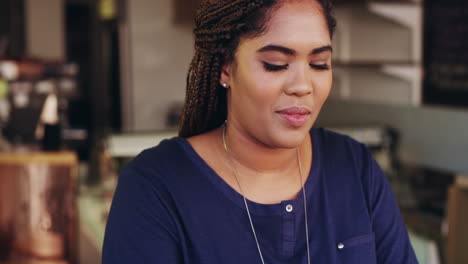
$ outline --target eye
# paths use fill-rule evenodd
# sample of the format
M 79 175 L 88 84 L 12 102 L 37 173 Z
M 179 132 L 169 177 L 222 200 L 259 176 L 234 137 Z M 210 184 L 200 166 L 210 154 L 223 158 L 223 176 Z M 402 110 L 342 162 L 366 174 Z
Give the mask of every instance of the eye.
M 326 64 L 310 64 L 311 67 L 318 70 L 328 70 L 330 69 L 330 65 L 329 65 L 325 63 Z
M 288 64 L 282 65 L 276 65 L 265 62 L 263 62 L 264 69 L 267 71 L 272 71 L 270 72 L 286 70 L 288 68 Z

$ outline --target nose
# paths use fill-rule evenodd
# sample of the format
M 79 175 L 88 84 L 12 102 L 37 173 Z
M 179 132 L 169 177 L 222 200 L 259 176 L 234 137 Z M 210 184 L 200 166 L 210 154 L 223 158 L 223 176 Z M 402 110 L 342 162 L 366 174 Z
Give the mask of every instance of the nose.
M 289 95 L 301 97 L 312 93 L 313 91 L 313 82 L 311 78 L 311 73 L 309 67 L 301 67 L 301 68 L 294 71 L 291 77 L 290 82 L 286 85 L 285 89 L 285 93 Z

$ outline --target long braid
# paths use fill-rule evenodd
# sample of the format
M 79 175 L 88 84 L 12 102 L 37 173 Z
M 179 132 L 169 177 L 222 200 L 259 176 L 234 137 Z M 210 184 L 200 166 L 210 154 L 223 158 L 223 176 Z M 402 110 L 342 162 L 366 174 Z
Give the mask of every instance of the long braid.
M 219 85 L 219 80 L 222 66 L 229 54 L 229 43 L 241 33 L 244 23 L 235 23 L 244 17 L 261 7 L 264 1 L 262 0 L 220 0 L 216 1 L 204 1 L 201 5 L 196 15 L 196 28 L 194 29 L 195 39 L 195 55 L 190 65 L 187 80 L 187 88 L 185 104 L 182 115 L 181 126 L 179 134 L 182 137 L 187 137 L 208 131 L 222 124 L 226 117 L 226 92 L 224 88 Z
M 268 8 L 273 6 L 280 0 L 204 0 L 196 12 L 194 33 L 195 37 L 195 54 L 188 71 L 185 103 L 182 114 L 179 135 L 185 138 L 203 133 L 213 129 L 221 125 L 227 117 L 227 106 L 226 89 L 219 84 L 223 64 L 232 62 L 240 37 L 249 34 L 258 34 L 263 31 Z M 329 0 L 317 0 L 322 6 L 332 35 L 335 27 L 335 21 L 331 14 L 331 5 Z

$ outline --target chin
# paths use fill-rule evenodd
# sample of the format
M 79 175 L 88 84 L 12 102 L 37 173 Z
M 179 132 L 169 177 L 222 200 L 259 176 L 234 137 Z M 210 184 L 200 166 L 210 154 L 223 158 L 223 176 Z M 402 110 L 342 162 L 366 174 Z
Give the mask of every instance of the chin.
M 284 130 L 285 129 L 276 130 L 271 138 L 272 139 L 272 143 L 271 145 L 278 148 L 286 148 L 290 149 L 299 147 L 304 141 L 309 134 L 311 127 L 307 126 L 304 127 L 292 129 L 288 129 Z

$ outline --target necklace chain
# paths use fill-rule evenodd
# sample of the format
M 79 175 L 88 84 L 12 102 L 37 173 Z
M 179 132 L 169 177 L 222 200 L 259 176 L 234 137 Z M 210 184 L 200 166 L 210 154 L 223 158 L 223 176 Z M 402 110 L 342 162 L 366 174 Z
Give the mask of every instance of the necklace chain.
M 222 138 L 225 149 L 228 155 L 230 164 L 238 186 L 243 199 L 249 220 L 250 224 L 254 237 L 257 247 L 262 264 L 266 264 L 265 263 L 261 249 L 258 240 L 250 212 L 247 201 L 245 197 L 238 178 L 238 174 L 236 166 L 234 164 L 231 153 L 227 145 L 226 138 L 226 124 L 224 124 L 222 132 Z M 306 239 L 307 250 L 308 264 L 310 264 L 310 254 L 309 239 L 307 209 L 306 198 L 306 194 L 302 174 L 302 168 L 299 150 L 300 149 L 296 148 L 296 154 L 299 170 L 299 172 L 302 188 L 304 202 L 304 211 Z

